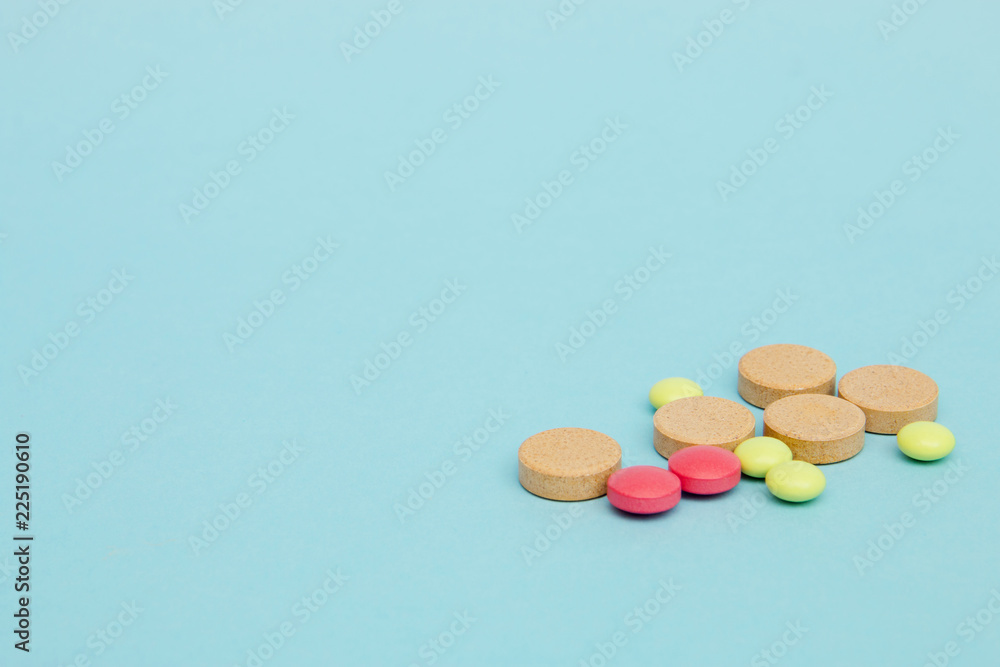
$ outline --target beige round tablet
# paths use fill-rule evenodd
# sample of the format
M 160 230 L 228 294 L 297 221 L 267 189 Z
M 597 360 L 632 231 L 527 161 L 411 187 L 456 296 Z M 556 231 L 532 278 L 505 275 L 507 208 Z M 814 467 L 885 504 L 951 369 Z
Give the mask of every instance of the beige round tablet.
M 822 394 L 833 395 L 836 381 L 836 366 L 833 360 L 823 352 L 804 346 L 792 344 L 775 344 L 757 348 L 746 353 L 741 359 L 738 366 L 739 375 L 738 390 L 743 399 L 755 406 L 765 408 L 773 402 L 786 396 L 802 394 Z
M 823 394 L 803 394 L 785 397 L 770 404 L 764 411 L 764 435 L 776 438 L 784 442 L 792 451 L 795 459 L 815 464 L 825 464 L 843 461 L 856 455 L 864 447 L 865 427 L 865 414 L 856 406 L 840 398 Z
M 708 396 L 694 396 L 673 401 L 659 408 L 654 415 L 654 444 L 657 451 L 666 458 L 683 448 L 698 445 L 713 445 L 732 451 L 742 442 L 754 436 L 756 424 L 753 414 L 744 406 L 724 398 Z
M 896 434 L 907 424 L 918 421 L 934 421 L 937 415 L 938 395 L 938 386 L 929 376 L 908 367 L 888 365 L 872 365 L 853 370 L 842 377 L 838 395 L 858 406 L 865 413 L 867 420 L 866 429 L 870 432 L 884 434 Z
M 522 443 L 518 453 L 520 482 L 525 489 L 538 496 L 554 500 L 573 501 L 595 498 L 607 494 L 607 480 L 621 465 L 621 450 L 619 444 L 612 438 L 600 432 L 578 428 L 557 428 L 533 435 Z

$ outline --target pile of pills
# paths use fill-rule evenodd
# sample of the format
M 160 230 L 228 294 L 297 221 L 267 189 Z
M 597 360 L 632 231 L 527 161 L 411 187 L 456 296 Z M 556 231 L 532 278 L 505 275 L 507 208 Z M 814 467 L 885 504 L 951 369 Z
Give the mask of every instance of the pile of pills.
M 567 502 L 606 496 L 614 507 L 633 514 L 656 514 L 677 506 L 683 493 L 703 495 L 721 494 L 735 487 L 743 477 L 762 478 L 769 492 L 785 502 L 800 503 L 816 499 L 826 488 L 826 478 L 817 466 L 844 461 L 862 452 L 866 432 L 896 435 L 899 449 L 912 460 L 931 461 L 946 457 L 955 447 L 954 435 L 937 422 L 938 387 L 931 378 L 911 368 L 887 365 L 866 366 L 845 374 L 837 387 L 835 362 L 823 352 L 799 345 L 775 344 L 750 350 L 739 361 L 738 393 L 746 402 L 763 410 L 763 436 L 756 436 L 756 418 L 746 406 L 728 399 L 704 395 L 700 385 L 686 378 L 671 377 L 654 384 L 648 398 L 656 411 L 653 417 L 653 446 L 668 462 L 668 467 L 646 466 L 621 467 L 621 446 L 611 437 L 589 429 L 559 428 L 538 433 L 524 441 L 519 450 L 519 480 L 524 488 L 540 497 Z

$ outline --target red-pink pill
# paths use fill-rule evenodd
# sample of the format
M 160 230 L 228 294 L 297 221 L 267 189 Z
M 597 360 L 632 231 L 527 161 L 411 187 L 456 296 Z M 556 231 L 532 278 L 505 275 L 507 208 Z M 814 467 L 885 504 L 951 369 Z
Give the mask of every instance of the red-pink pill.
M 613 506 L 623 511 L 636 514 L 651 514 L 663 512 L 672 508 L 679 502 L 681 495 L 681 482 L 675 474 L 665 469 L 652 466 L 632 466 L 615 471 L 607 481 L 607 496 Z
M 739 458 L 732 452 L 722 448 L 710 445 L 699 445 L 682 448 L 669 457 L 669 468 L 680 480 L 681 487 L 685 492 L 704 495 L 723 493 L 736 486 L 741 477 L 741 464 Z

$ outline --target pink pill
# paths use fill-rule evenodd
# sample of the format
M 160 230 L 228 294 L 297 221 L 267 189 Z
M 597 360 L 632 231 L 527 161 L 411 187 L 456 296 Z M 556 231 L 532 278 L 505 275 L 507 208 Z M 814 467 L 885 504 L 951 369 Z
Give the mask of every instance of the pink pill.
M 663 512 L 672 508 L 679 502 L 681 495 L 681 482 L 675 474 L 665 469 L 652 466 L 633 466 L 615 471 L 607 481 L 607 496 L 613 506 L 623 511 L 636 514 L 651 514 Z
M 669 468 L 679 479 L 684 492 L 705 495 L 722 493 L 736 486 L 741 477 L 741 464 L 739 458 L 732 452 L 722 448 L 710 445 L 699 445 L 682 448 L 669 457 Z

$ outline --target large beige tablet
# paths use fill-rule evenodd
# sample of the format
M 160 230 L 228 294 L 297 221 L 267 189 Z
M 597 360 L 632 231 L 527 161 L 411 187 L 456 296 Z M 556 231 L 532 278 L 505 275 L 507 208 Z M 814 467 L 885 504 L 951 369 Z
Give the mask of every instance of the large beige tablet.
M 925 374 L 907 367 L 888 365 L 872 365 L 853 370 L 842 377 L 839 392 L 840 396 L 858 406 L 867 416 L 866 428 L 869 432 L 885 434 L 896 434 L 907 424 L 917 421 L 934 421 L 937 415 L 938 397 L 938 388 L 935 382 Z
M 756 424 L 753 414 L 744 406 L 724 398 L 707 396 L 696 396 L 676 400 L 661 406 L 654 415 L 654 444 L 657 452 L 667 458 L 682 448 L 698 445 L 714 445 L 731 451 L 742 442 L 754 436 Z
M 525 489 L 538 496 L 554 500 L 573 501 L 595 498 L 606 494 L 608 477 L 621 467 L 621 450 L 619 444 L 612 438 L 600 432 L 578 428 L 557 428 L 536 434 L 523 442 L 518 453 L 520 482 Z
M 834 394 L 836 379 L 836 366 L 833 360 L 823 352 L 804 346 L 792 344 L 775 344 L 757 348 L 746 353 L 741 359 L 738 366 L 739 375 L 738 390 L 743 399 L 758 407 L 765 408 L 778 399 L 797 394 Z
M 795 459 L 815 464 L 825 464 L 843 461 L 856 455 L 864 447 L 865 427 L 865 414 L 855 405 L 838 397 L 821 394 L 802 394 L 785 397 L 772 403 L 764 411 L 764 435 L 776 438 L 784 442 L 792 451 Z

